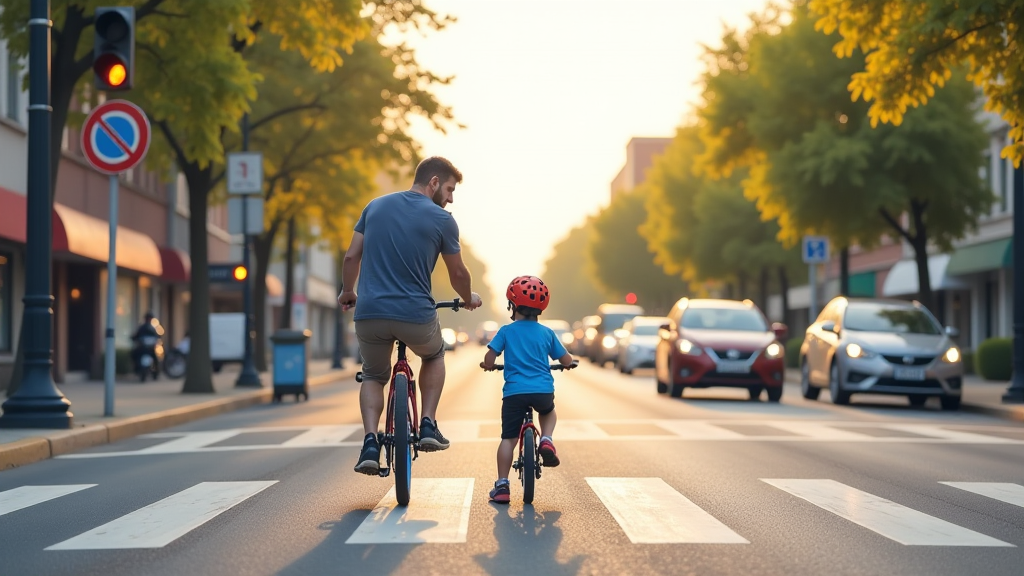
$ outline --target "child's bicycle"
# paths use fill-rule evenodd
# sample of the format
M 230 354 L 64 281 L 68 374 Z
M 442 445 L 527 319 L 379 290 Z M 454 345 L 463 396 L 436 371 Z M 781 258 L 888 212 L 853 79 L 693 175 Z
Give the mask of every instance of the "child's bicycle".
M 518 440 L 518 457 L 511 466 L 517 471 L 523 487 L 524 503 L 529 504 L 533 501 L 535 490 L 535 481 L 541 477 L 542 460 L 539 453 L 540 433 L 534 424 L 533 417 L 533 411 L 531 407 L 527 407 L 525 411 Z M 568 370 L 578 366 L 578 360 L 574 360 L 570 366 L 564 366 L 560 364 L 552 364 L 548 367 L 552 370 Z M 500 371 L 504 369 L 504 364 L 494 364 L 494 370 Z
M 419 421 L 416 394 L 416 385 L 411 367 L 407 358 L 407 344 L 398 340 L 398 359 L 393 370 L 388 398 L 384 432 L 378 434 L 378 445 L 384 449 L 387 466 L 379 469 L 379 477 L 387 477 L 394 467 L 396 498 L 399 506 L 407 506 L 410 499 L 412 461 L 418 457 L 418 427 Z M 434 303 L 436 309 L 450 308 L 457 312 L 464 304 L 457 298 L 453 300 Z M 363 379 L 363 372 L 357 372 L 356 381 L 361 383 Z

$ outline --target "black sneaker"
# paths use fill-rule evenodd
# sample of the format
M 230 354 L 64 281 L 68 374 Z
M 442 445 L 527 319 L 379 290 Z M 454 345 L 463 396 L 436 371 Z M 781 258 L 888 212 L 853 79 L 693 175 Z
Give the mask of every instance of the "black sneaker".
M 359 456 L 358 464 L 354 467 L 355 472 L 373 476 L 379 475 L 379 466 L 380 451 L 376 436 L 376 434 L 367 434 L 364 440 L 364 444 Z
M 420 439 L 418 446 L 419 450 L 426 452 L 440 451 L 446 449 L 450 446 L 450 442 L 443 436 L 437 427 L 436 421 L 431 422 L 428 418 L 424 417 L 421 422 L 419 432 Z
M 508 480 L 499 480 L 495 482 L 494 488 L 490 491 L 489 496 L 490 501 L 497 503 L 507 504 L 510 500 L 510 488 Z

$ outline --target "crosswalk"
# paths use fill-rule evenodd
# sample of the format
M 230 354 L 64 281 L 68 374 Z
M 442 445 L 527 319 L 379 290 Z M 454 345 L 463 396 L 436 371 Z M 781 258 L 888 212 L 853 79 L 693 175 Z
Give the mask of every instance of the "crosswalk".
M 781 499 L 782 505 L 798 507 L 816 521 L 824 523 L 835 517 L 905 546 L 940 547 L 1012 548 L 1016 545 L 832 479 L 794 478 L 761 478 L 757 480 L 793 497 Z M 608 511 L 587 516 L 589 524 L 610 516 L 626 539 L 633 545 L 660 544 L 694 545 L 707 544 L 749 545 L 755 528 L 726 524 L 660 477 L 586 477 L 594 498 Z M 232 508 L 254 498 L 274 498 L 275 480 L 201 482 L 63 541 L 45 545 L 46 552 L 164 548 Z M 411 505 L 399 507 L 392 488 L 345 541 L 349 545 L 404 544 L 452 544 L 468 542 L 470 517 L 475 505 L 480 512 L 487 488 L 478 488 L 474 478 L 416 478 L 413 483 Z M 95 484 L 22 486 L 0 492 L 0 525 L 18 522 L 17 513 L 29 513 L 32 507 L 57 499 L 86 498 Z M 1001 482 L 970 482 L 944 481 L 938 485 L 1024 508 L 1024 485 Z M 947 516 L 960 517 L 961 505 L 951 507 Z M 731 523 L 736 524 L 738 515 L 730 513 Z M 822 539 L 833 537 L 822 531 Z
M 969 430 L 941 424 L 817 421 L 797 420 L 769 420 L 765 421 L 640 419 L 626 420 L 581 420 L 559 419 L 557 435 L 559 441 L 581 441 L 592 442 L 625 441 L 649 442 L 670 441 L 761 442 L 827 442 L 945 444 L 1024 445 L 1024 436 L 1019 430 L 1007 431 L 994 427 L 989 431 L 983 428 Z M 349 448 L 362 446 L 362 426 L 357 424 L 338 425 L 259 427 L 189 432 L 163 432 L 140 436 L 141 441 L 151 441 L 153 445 L 129 450 L 99 449 L 58 456 L 63 459 L 73 459 L 211 452 L 321 448 Z M 446 437 L 455 443 L 497 442 L 500 428 L 499 420 L 454 420 L 441 423 Z M 252 442 L 253 438 L 266 433 L 293 436 L 277 443 Z

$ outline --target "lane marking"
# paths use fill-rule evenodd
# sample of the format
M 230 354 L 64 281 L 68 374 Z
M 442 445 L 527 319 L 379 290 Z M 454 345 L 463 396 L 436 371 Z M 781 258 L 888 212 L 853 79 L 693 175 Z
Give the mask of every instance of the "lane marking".
M 717 426 L 708 422 L 681 420 L 659 420 L 654 422 L 656 426 L 667 430 L 681 439 L 706 440 L 733 440 L 748 438 L 735 431 Z
M 904 545 L 927 546 L 1015 547 L 1013 545 L 951 523 L 830 479 L 762 479 L 763 481 L 825 510 Z
M 81 550 L 159 548 L 163 547 L 245 500 L 277 483 L 277 481 L 252 481 L 248 482 L 204 482 L 65 541 L 49 547 L 45 550 Z
M 193 432 L 173 440 L 138 450 L 138 454 L 160 454 L 197 451 L 208 446 L 234 437 L 242 432 L 239 430 L 225 430 L 223 431 Z
M 987 482 L 939 482 L 942 484 L 977 494 L 1006 503 L 1021 507 L 1024 507 L 1024 486 L 1017 484 L 1009 483 Z
M 282 446 L 287 447 L 315 447 L 330 446 L 339 444 L 356 432 L 363 429 L 362 425 L 354 424 L 331 426 L 313 428 L 283 443 Z
M 466 543 L 474 483 L 475 478 L 414 478 L 411 487 L 410 502 L 407 507 L 398 507 L 394 486 L 370 513 L 345 544 L 400 544 L 423 543 Z
M 818 423 L 812 423 L 796 421 L 779 421 L 771 424 L 771 426 L 789 432 L 802 436 L 814 438 L 818 440 L 839 441 L 864 441 L 870 436 L 850 431 L 837 429 L 832 426 Z
M 993 436 L 945 429 L 939 426 L 927 424 L 882 424 L 880 428 L 903 431 L 949 441 L 964 442 L 968 443 L 973 442 L 989 444 L 1020 444 L 1022 441 Z
M 75 485 L 56 485 L 24 486 L 0 492 L 0 516 L 4 515 L 45 502 L 96 486 L 98 484 L 77 484 Z
M 729 528 L 674 489 L 660 478 L 607 478 L 589 477 L 585 479 L 633 544 L 664 544 L 669 543 L 710 544 L 749 544 L 747 540 Z

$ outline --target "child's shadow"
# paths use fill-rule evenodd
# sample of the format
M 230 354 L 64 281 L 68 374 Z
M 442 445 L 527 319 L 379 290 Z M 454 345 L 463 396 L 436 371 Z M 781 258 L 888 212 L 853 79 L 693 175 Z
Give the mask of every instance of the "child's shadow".
M 474 556 L 475 561 L 491 576 L 519 576 L 523 574 L 578 574 L 585 556 L 578 555 L 564 563 L 557 561 L 557 554 L 563 535 L 562 529 L 555 525 L 562 513 L 558 511 L 537 512 L 531 504 L 524 505 L 522 510 L 514 514 L 511 507 L 491 504 L 495 510 L 494 525 L 494 536 L 499 545 L 499 551 L 492 556 L 482 554 Z

